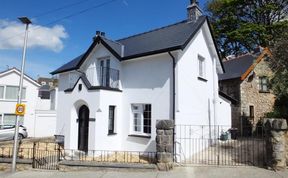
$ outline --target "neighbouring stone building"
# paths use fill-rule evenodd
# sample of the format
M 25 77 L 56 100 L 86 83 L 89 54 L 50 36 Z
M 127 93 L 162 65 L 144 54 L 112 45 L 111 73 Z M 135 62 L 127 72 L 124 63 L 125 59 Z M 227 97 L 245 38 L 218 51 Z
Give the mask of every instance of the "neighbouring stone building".
M 224 60 L 224 65 L 226 72 L 225 74 L 219 74 L 219 82 L 220 90 L 225 93 L 231 96 L 235 99 L 239 101 L 238 105 L 234 105 L 232 109 L 232 126 L 245 131 L 245 127 L 249 126 L 254 128 L 265 115 L 265 113 L 272 111 L 275 99 L 275 96 L 272 92 L 269 86 L 269 80 L 273 74 L 269 66 L 269 59 L 271 56 L 271 51 L 267 48 L 263 49 L 263 50 L 259 48 L 259 50 L 253 53 L 248 53 L 244 55 L 225 61 Z

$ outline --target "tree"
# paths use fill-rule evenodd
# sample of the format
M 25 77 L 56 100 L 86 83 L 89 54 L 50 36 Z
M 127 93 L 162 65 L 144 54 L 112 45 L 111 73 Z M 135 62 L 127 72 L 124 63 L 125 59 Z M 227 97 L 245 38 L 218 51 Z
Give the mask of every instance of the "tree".
M 207 13 L 210 19 L 217 42 L 223 56 L 235 54 L 237 55 L 248 51 L 252 51 L 257 46 L 261 46 L 266 47 L 274 43 L 274 39 L 279 38 L 284 31 L 287 31 L 288 27 L 288 21 L 283 19 L 287 18 L 288 2 L 287 0 L 210 0 L 207 5 Z

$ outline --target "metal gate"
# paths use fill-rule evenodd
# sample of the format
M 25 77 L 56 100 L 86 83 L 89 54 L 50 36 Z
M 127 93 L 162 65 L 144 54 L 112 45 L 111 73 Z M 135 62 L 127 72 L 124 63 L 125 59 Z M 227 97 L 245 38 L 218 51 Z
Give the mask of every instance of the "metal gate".
M 188 165 L 211 165 L 234 166 L 256 166 L 261 167 L 265 166 L 266 158 L 266 154 L 265 135 L 262 128 L 258 127 L 253 129 L 247 134 L 242 134 L 235 129 L 229 129 L 229 127 L 223 126 L 206 126 L 184 125 L 179 125 L 175 127 L 176 135 L 175 141 L 176 149 L 175 161 L 181 164 Z
M 33 149 L 33 158 L 32 167 L 38 169 L 54 170 L 58 170 L 59 169 L 60 153 L 60 148 L 55 144 L 54 148 L 50 146 L 50 147 L 46 145 L 46 148 L 43 149 L 43 147 L 39 147 L 39 143 L 38 142 L 38 147 L 36 143 L 35 143 L 34 142 Z M 52 142 L 51 144 L 53 144 Z

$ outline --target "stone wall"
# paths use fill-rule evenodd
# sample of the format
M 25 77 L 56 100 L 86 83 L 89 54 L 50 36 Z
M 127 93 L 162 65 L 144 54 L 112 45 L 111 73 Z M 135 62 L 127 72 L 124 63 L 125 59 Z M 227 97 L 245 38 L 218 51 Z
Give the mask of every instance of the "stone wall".
M 157 166 L 159 170 L 163 171 L 167 171 L 173 168 L 173 150 L 174 152 L 173 145 L 174 125 L 174 124 L 173 120 L 159 120 L 161 121 L 157 121 L 156 128 L 157 129 L 156 132 L 157 136 L 156 137 L 156 142 L 157 162 Z
M 272 92 L 271 90 L 268 92 L 263 92 L 259 91 L 260 86 L 259 85 L 259 77 L 263 76 L 267 76 L 269 80 L 272 75 L 272 71 L 269 67 L 268 62 L 264 60 L 262 60 L 249 75 L 241 84 L 240 87 L 241 93 L 240 91 L 241 103 L 241 115 L 244 116 L 250 116 L 249 106 L 254 106 L 254 116 L 253 120 L 251 117 L 250 122 L 255 126 L 261 118 L 265 116 L 265 113 L 270 112 L 274 109 L 273 108 L 275 100 L 275 96 Z
M 286 156 L 286 164 L 288 167 L 288 132 L 286 132 L 285 136 L 286 146 L 285 144 Z
M 288 160 L 287 157 L 287 144 L 286 140 L 287 130 L 288 129 L 286 120 L 284 119 L 267 119 L 267 122 L 265 123 L 265 127 L 267 134 L 266 145 L 267 161 L 267 165 L 268 167 L 273 169 L 274 170 L 281 170 L 286 169 Z

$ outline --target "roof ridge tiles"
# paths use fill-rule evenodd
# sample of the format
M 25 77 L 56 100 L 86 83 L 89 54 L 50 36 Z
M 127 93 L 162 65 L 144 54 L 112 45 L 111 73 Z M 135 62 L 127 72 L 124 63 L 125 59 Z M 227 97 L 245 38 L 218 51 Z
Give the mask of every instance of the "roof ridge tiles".
M 155 29 L 140 33 L 130 36 L 126 37 L 116 40 L 118 42 L 123 40 L 127 40 L 127 39 L 143 35 L 149 33 L 161 30 L 167 28 L 174 26 L 175 26 L 182 23 L 187 22 L 187 20 L 183 20 L 179 22 L 178 22 L 168 25 L 161 27 Z

